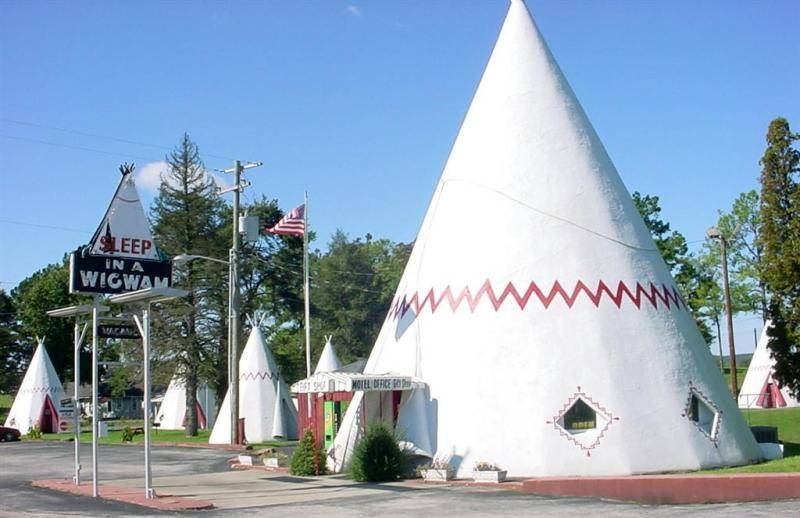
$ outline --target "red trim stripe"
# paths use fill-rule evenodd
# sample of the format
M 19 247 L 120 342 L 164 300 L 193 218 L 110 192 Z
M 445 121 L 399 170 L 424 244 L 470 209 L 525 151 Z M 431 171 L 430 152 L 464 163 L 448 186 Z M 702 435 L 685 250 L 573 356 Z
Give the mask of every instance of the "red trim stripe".
M 682 307 L 686 310 L 686 305 L 676 287 L 663 284 L 659 285 L 651 282 L 643 284 L 638 281 L 632 289 L 623 280 L 617 283 L 616 290 L 612 290 L 603 280 L 599 281 L 596 289 L 592 290 L 584 282 L 579 280 L 571 291 L 567 291 L 557 279 L 546 293 L 536 282 L 531 281 L 522 294 L 512 282 L 507 283 L 502 291 L 498 296 L 490 281 L 486 280 L 474 294 L 467 285 L 455 295 L 450 285 L 437 295 L 432 287 L 422 298 L 419 292 L 399 296 L 392 305 L 389 312 L 389 318 L 403 317 L 410 310 L 417 316 L 429 305 L 432 315 L 446 302 L 452 312 L 456 312 L 462 305 L 466 305 L 472 314 L 482 302 L 487 301 L 496 312 L 508 300 L 514 301 L 520 310 L 524 310 L 530 302 L 536 300 L 547 310 L 559 297 L 568 308 L 572 308 L 579 298 L 586 298 L 597 308 L 605 297 L 619 309 L 625 300 L 629 300 L 638 310 L 646 303 L 656 309 L 663 308 L 669 309 Z

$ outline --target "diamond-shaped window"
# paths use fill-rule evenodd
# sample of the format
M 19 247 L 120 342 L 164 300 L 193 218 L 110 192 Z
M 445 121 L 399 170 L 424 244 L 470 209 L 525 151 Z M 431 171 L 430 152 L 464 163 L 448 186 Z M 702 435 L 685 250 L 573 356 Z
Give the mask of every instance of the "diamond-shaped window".
M 685 416 L 697 426 L 699 430 L 705 434 L 710 440 L 715 441 L 718 434 L 720 413 L 716 406 L 691 387 L 685 412 Z
M 564 406 L 559 414 L 551 421 L 564 437 L 588 452 L 597 445 L 614 419 L 612 415 L 582 392 L 578 392 L 571 397 Z

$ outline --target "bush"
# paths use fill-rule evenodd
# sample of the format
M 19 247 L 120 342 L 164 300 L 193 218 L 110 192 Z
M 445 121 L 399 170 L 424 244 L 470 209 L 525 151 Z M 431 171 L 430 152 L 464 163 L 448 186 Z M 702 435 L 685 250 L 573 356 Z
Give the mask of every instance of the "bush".
M 292 457 L 290 470 L 292 475 L 303 476 L 317 476 L 327 474 L 327 468 L 323 449 L 316 444 L 313 434 L 309 428 L 305 433 L 294 453 Z
M 135 430 L 129 426 L 125 426 L 121 432 L 122 443 L 123 442 L 132 442 L 134 437 L 136 434 Z
M 27 434 L 27 437 L 31 439 L 42 439 L 42 434 L 41 430 L 38 426 L 34 426 L 29 429 L 29 430 Z
M 381 423 L 377 423 L 369 426 L 364 437 L 360 440 L 355 449 L 349 468 L 351 478 L 357 481 L 366 482 L 374 482 L 393 481 L 399 479 L 402 475 L 405 463 L 405 458 L 391 430 Z

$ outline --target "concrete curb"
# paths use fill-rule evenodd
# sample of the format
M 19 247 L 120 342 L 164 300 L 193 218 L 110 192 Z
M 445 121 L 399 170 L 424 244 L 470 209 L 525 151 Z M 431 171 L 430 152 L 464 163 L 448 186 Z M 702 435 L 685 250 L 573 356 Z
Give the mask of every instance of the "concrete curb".
M 591 497 L 651 504 L 693 504 L 760 501 L 794 499 L 800 498 L 800 473 L 761 473 L 755 474 L 709 475 L 648 475 L 625 477 L 557 477 L 522 480 L 521 491 L 538 495 Z
M 98 489 L 99 497 L 108 500 L 132 504 L 153 509 L 168 511 L 201 510 L 210 509 L 214 507 L 211 501 L 167 495 L 159 495 L 154 499 L 146 499 L 142 488 L 126 488 L 105 484 L 100 484 Z M 78 487 L 69 479 L 48 479 L 31 482 L 33 486 L 83 496 L 92 497 L 92 483 L 82 483 Z

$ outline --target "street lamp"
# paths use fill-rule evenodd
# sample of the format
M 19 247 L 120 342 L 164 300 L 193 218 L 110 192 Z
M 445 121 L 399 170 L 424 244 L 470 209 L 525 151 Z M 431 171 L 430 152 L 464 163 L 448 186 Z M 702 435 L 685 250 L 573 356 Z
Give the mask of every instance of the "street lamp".
M 228 365 L 228 389 L 230 404 L 231 433 L 230 444 L 234 445 L 239 443 L 238 434 L 238 351 L 234 343 L 238 337 L 238 287 L 234 265 L 234 254 L 231 252 L 231 262 L 211 257 L 184 253 L 173 258 L 173 264 L 182 264 L 198 259 L 229 265 L 228 336 L 228 349 L 227 353 Z
M 210 261 L 228 265 L 230 263 L 224 260 L 206 256 L 200 255 L 185 254 L 181 254 L 173 257 L 173 264 L 182 264 L 198 259 L 202 259 Z
M 707 236 L 711 239 L 719 239 L 721 246 L 722 267 L 723 277 L 724 299 L 726 311 L 726 317 L 728 334 L 729 352 L 730 359 L 729 364 L 731 372 L 731 389 L 734 397 L 738 397 L 738 388 L 737 371 L 733 327 L 728 269 L 727 258 L 727 241 L 716 227 L 712 227 L 707 230 Z

